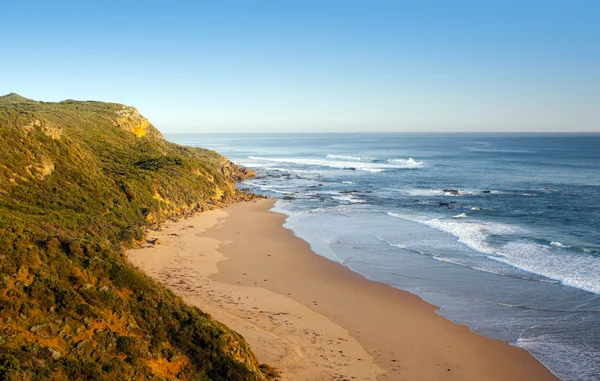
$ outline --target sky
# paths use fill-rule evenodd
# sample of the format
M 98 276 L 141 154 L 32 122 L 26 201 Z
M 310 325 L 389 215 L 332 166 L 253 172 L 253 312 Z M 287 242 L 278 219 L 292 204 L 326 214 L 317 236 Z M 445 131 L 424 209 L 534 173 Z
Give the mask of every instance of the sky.
M 434 0 L 392 1 L 367 0 L 179 1 L 19 1 L 3 2 L 0 14 L 0 94 L 14 92 L 34 100 L 57 101 L 68 99 L 110 101 L 134 106 L 164 133 L 243 132 L 600 132 L 600 0 L 498 1 Z

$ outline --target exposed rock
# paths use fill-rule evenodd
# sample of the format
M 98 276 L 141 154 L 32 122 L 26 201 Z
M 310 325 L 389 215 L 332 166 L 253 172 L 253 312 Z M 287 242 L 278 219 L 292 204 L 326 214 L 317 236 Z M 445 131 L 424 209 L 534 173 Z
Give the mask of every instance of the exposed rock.
M 51 356 L 54 360 L 59 360 L 61 357 L 61 352 L 52 348 L 47 348 L 50 350 Z
M 221 170 L 222 174 L 233 180 L 237 182 L 245 180 L 256 176 L 256 171 L 240 166 L 228 160 L 224 159 L 225 163 L 222 166 Z
M 489 190 L 482 190 L 484 191 L 482 192 L 487 194 L 492 192 Z
M 31 123 L 23 125 L 22 128 L 28 133 L 33 131 L 34 127 L 38 127 L 41 126 L 41 122 L 37 119 L 33 119 Z
M 49 159 L 43 156 L 39 161 L 33 164 L 28 165 L 25 167 L 25 171 L 29 177 L 34 178 L 38 180 L 42 180 L 53 172 L 55 168 L 54 163 Z
M 149 136 L 155 138 L 163 138 L 159 131 L 154 128 L 149 122 L 147 118 L 143 117 L 135 107 L 123 106 L 121 110 L 117 111 L 117 117 L 114 122 L 115 126 L 131 132 L 139 138 L 145 136 Z
M 48 136 L 55 140 L 60 139 L 64 131 L 60 128 L 54 127 L 53 126 L 49 124 L 45 124 L 41 127 L 43 133 Z
M 31 326 L 29 329 L 30 332 L 35 333 L 42 329 L 46 325 L 42 324 L 38 324 L 38 325 Z
M 168 370 L 175 369 L 173 380 L 194 374 L 204 374 L 220 364 L 228 364 L 232 359 L 241 362 L 215 377 L 225 379 L 250 379 L 245 368 L 254 372 L 258 380 L 264 379 L 258 370 L 258 362 L 241 336 L 196 309 L 189 308 L 159 284 L 149 281 L 141 272 L 133 270 L 121 251 L 145 240 L 141 227 L 150 225 L 158 230 L 161 223 L 195 213 L 261 197 L 236 190 L 236 182 L 255 175 L 254 171 L 240 167 L 211 150 L 182 146 L 159 139 L 161 135 L 135 108 L 109 103 L 88 101 L 34 102 L 13 94 L 0 98 L 0 117 L 2 128 L 11 132 L 2 136 L 0 168 L 0 199 L 5 207 L 0 230 L 10 232 L 6 239 L 15 241 L 0 253 L 0 265 L 5 271 L 0 276 L 0 286 L 7 302 L 0 305 L 0 345 L 24 361 L 14 379 L 61 377 L 72 361 L 111 367 L 110 358 L 115 356 L 114 339 L 124 334 L 135 338 L 134 350 L 145 360 L 164 361 L 159 349 L 167 342 L 181 358 Z M 152 314 L 145 314 L 146 308 L 155 308 L 161 303 L 160 316 L 168 316 L 170 325 L 183 327 L 191 317 L 196 323 L 188 326 L 190 337 L 202 337 L 202 343 L 172 340 L 176 333 L 162 330 Z M 152 379 L 152 370 L 141 362 L 123 361 L 118 372 L 139 379 Z M 160 334 L 161 342 L 153 348 L 151 341 Z M 200 344 L 211 350 L 193 351 Z M 62 277 L 70 277 L 71 282 L 61 282 Z M 30 357 L 41 348 L 40 356 Z M 159 240 L 150 240 L 153 245 L 160 244 Z M 98 288 L 101 292 L 89 293 Z

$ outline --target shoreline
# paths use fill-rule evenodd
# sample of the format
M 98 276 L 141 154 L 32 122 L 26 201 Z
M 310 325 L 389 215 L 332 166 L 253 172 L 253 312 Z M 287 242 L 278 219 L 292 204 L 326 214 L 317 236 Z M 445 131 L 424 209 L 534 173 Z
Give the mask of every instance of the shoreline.
M 243 335 L 261 361 L 281 370 L 281 379 L 322 380 L 326 379 L 401 380 L 421 380 L 454 378 L 461 380 L 559 380 L 547 368 L 524 349 L 474 333 L 469 327 L 451 322 L 436 312 L 439 308 L 424 301 L 418 296 L 366 278 L 346 267 L 314 253 L 308 244 L 282 225 L 288 216 L 270 210 L 275 201 L 267 199 L 230 205 L 226 209 L 207 212 L 166 226 L 159 232 L 152 232 L 152 238 L 159 238 L 162 244 L 143 249 L 128 250 L 127 254 L 132 263 L 191 303 Z

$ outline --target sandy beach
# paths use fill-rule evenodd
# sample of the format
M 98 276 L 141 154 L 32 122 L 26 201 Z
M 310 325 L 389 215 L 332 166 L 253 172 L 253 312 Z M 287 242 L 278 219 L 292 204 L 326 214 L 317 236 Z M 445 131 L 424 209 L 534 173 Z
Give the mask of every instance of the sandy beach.
M 223 210 L 209 211 L 181 221 L 165 224 L 160 232 L 149 231 L 149 239 L 158 239 L 160 244 L 127 251 L 132 263 L 185 299 L 242 334 L 251 345 L 260 361 L 279 369 L 282 380 L 558 380 L 555 376 L 525 350 L 473 333 L 466 326 L 455 324 L 435 313 L 437 308 L 414 295 L 367 279 L 340 265 L 315 254 L 307 243 L 282 226 L 286 215 L 268 211 L 275 200 L 261 200 L 235 204 Z

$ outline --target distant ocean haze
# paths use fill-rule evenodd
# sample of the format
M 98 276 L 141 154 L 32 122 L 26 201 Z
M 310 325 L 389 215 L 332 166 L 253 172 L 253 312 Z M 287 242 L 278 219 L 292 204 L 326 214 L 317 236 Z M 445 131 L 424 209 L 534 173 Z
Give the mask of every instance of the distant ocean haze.
M 275 207 L 289 216 L 285 225 L 308 242 L 318 254 L 339 262 L 368 277 L 417 294 L 442 308 L 440 313 L 454 321 L 467 324 L 475 331 L 525 347 L 561 378 L 567 380 L 596 380 L 600 367 L 596 360 L 600 351 L 600 135 L 529 136 L 357 134 L 287 135 L 173 135 L 166 138 L 181 144 L 203 146 L 216 150 L 238 163 L 257 170 L 258 177 L 238 185 L 256 192 L 282 198 Z

